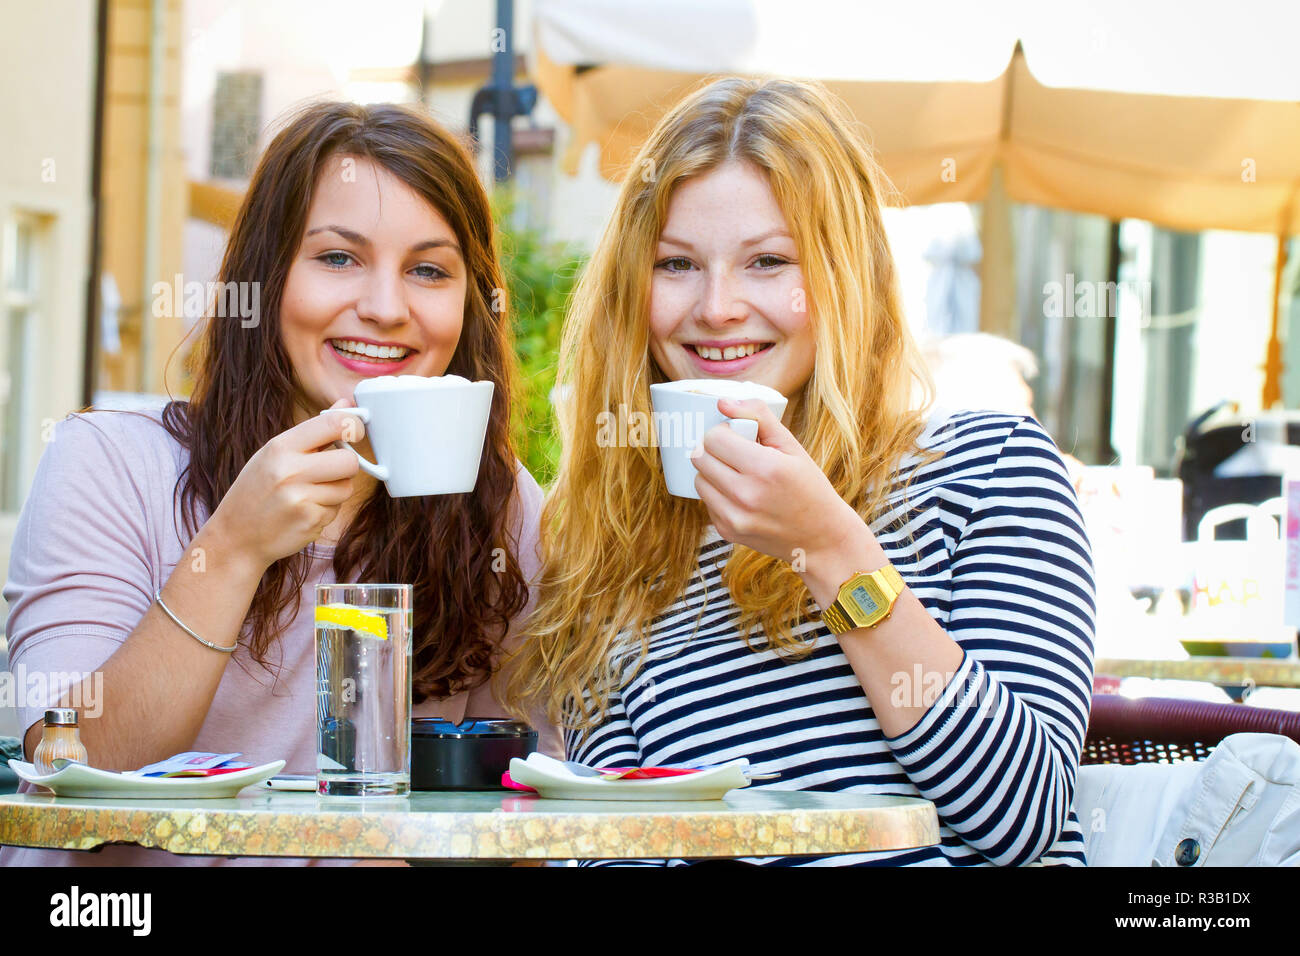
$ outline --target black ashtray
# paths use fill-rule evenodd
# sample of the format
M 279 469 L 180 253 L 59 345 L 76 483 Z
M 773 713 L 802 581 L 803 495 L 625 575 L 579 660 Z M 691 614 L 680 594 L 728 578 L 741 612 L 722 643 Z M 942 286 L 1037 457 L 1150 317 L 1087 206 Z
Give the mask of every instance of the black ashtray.
M 508 770 L 512 758 L 524 759 L 537 750 L 538 732 L 525 723 L 509 720 L 472 720 L 457 724 L 438 718 L 412 718 L 411 789 L 417 791 L 451 790 L 461 791 L 504 790 L 500 779 Z

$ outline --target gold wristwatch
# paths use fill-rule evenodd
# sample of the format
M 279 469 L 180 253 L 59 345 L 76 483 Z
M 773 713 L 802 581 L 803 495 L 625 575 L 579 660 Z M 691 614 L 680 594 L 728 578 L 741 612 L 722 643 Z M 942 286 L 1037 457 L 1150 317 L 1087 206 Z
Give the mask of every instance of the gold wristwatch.
M 822 619 L 832 633 L 839 635 L 861 627 L 874 627 L 889 617 L 895 602 L 906 586 L 900 574 L 891 565 L 887 564 L 882 568 L 872 572 L 857 572 L 840 587 L 836 600 L 823 612 Z

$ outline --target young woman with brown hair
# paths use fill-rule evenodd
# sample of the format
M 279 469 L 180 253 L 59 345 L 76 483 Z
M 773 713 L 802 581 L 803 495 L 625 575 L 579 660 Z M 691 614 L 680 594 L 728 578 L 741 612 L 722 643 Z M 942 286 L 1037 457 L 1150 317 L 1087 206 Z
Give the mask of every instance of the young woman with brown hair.
M 486 196 L 465 147 L 426 116 L 406 107 L 321 103 L 302 108 L 275 136 L 258 165 L 234 225 L 218 279 L 225 283 L 255 283 L 258 316 L 210 318 L 195 360 L 196 384 L 189 402 L 174 401 L 158 414 L 89 412 L 61 422 L 41 462 L 18 528 L 6 590 L 10 660 L 30 672 L 101 674 L 103 715 L 83 718 L 81 734 L 96 767 L 129 770 L 185 750 L 238 751 L 254 763 L 286 758 L 286 771 L 315 772 L 314 585 L 319 582 L 412 583 L 415 714 L 453 719 L 502 715 L 486 681 L 529 601 L 541 491 L 511 450 L 508 418 L 514 382 L 513 353 L 494 229 Z M 374 459 L 354 415 L 317 413 L 353 404 L 353 388 L 367 376 L 454 374 L 496 385 L 477 486 L 471 494 L 395 499 L 359 468 L 353 451 L 335 444 L 346 435 L 362 454 Z M 135 848 L 113 847 L 95 855 L 5 850 L 6 863 L 213 863 Z M 41 701 L 22 710 L 27 754 L 40 738 Z M 209 644 L 238 647 L 229 655 L 199 642 L 175 624 L 154 601 L 158 589 L 166 606 Z

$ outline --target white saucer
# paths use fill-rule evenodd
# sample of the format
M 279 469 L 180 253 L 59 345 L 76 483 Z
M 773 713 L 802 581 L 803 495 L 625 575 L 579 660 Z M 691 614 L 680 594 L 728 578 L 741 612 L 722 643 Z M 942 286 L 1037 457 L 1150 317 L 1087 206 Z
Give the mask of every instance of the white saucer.
M 510 764 L 510 776 L 515 782 L 534 788 L 543 798 L 637 801 L 687 801 L 720 800 L 728 791 L 749 786 L 750 781 L 745 771 L 750 765 L 745 757 L 697 773 L 650 779 L 628 779 L 610 780 L 576 775 L 561 762 L 535 751 L 525 760 L 513 758 Z
M 59 796 L 108 799 L 119 798 L 142 799 L 215 798 L 232 797 L 244 788 L 258 783 L 278 773 L 286 765 L 283 760 L 209 777 L 168 778 L 160 777 L 141 777 L 103 770 L 72 762 L 53 774 L 39 775 L 31 763 L 10 759 L 8 765 L 24 781 L 47 788 Z

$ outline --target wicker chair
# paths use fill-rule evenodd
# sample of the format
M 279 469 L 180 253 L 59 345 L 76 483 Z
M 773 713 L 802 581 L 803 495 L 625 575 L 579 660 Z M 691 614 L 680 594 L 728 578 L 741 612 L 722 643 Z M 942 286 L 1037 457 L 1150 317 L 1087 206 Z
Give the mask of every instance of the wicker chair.
M 1146 698 L 1134 700 L 1111 694 L 1098 694 L 1093 697 L 1091 714 L 1081 764 L 1102 764 L 1171 763 L 1204 760 L 1222 739 L 1234 733 L 1252 732 L 1280 734 L 1300 743 L 1300 713 L 1190 700 Z
M 19 777 L 8 767 L 8 760 L 12 758 L 20 761 L 24 759 L 22 741 L 18 738 L 0 736 L 0 794 L 8 794 L 16 792 L 19 782 Z

